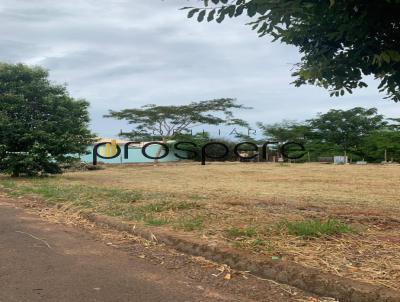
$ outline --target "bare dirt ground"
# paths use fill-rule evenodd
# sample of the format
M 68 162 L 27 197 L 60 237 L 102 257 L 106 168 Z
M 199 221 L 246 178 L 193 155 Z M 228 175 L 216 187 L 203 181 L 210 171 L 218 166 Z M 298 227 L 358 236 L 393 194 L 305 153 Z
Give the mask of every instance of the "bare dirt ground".
M 224 242 L 233 246 L 270 257 L 287 258 L 306 266 L 315 267 L 335 274 L 400 290 L 400 166 L 369 165 L 365 166 L 348 165 L 342 166 L 311 164 L 298 164 L 286 165 L 258 163 L 232 163 L 220 164 L 216 163 L 211 165 L 186 164 L 107 166 L 105 170 L 87 172 L 67 173 L 61 176 L 42 180 L 25 180 L 12 181 L 3 177 L 0 181 L 9 194 L 31 195 L 49 200 L 63 209 L 87 210 L 138 221 L 153 227 L 160 227 L 176 232 L 186 232 L 213 242 Z M 283 227 L 284 223 L 308 220 L 323 220 L 334 219 L 351 227 L 354 232 L 314 238 L 305 238 L 291 234 Z

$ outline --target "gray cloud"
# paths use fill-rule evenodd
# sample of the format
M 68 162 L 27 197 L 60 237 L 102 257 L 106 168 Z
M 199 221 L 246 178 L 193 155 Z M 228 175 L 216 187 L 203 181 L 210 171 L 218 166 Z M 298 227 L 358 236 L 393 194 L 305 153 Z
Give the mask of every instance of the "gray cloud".
M 147 103 L 174 104 L 219 97 L 237 97 L 239 101 L 256 109 L 239 114 L 250 121 L 276 122 L 285 119 L 305 119 L 331 108 L 350 108 L 356 106 L 376 106 L 383 114 L 400 116 L 399 105 L 383 100 L 384 96 L 377 93 L 376 84 L 373 80 L 367 79 L 371 87 L 341 98 L 329 98 L 328 93 L 320 88 L 307 86 L 299 88 L 290 85 L 292 65 L 299 61 L 299 54 L 294 47 L 271 42 L 268 38 L 259 39 L 246 25 L 244 19 L 230 20 L 222 24 L 200 23 L 188 19 L 179 8 L 197 1 L 173 0 L 77 0 L 66 2 L 47 0 L 2 0 L 0 4 L 0 61 L 20 62 L 42 65 L 50 69 L 52 79 L 57 82 L 68 83 L 69 90 L 74 97 L 84 98 L 91 102 L 92 128 L 101 135 L 115 135 L 121 128 L 129 129 L 125 123 L 101 118 L 108 110 L 140 106 Z

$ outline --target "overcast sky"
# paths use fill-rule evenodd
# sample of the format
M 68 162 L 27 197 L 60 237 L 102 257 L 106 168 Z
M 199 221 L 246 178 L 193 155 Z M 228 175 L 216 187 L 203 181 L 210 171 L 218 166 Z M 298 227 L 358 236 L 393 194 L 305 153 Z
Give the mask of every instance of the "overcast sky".
M 197 2 L 180 0 L 82 0 L 58 1 L 52 0 L 0 0 L 0 61 L 43 65 L 50 70 L 51 79 L 58 83 L 67 83 L 72 97 L 87 99 L 91 104 L 92 129 L 101 136 L 115 136 L 120 129 L 129 130 L 127 123 L 101 118 L 110 109 L 116 110 L 137 107 L 150 103 L 161 104 L 179 104 L 221 97 L 236 97 L 239 102 L 255 108 L 237 115 L 253 123 L 260 121 L 267 123 L 279 122 L 283 119 L 302 120 L 333 108 L 348 109 L 356 106 L 377 107 L 382 114 L 400 117 L 400 105 L 383 99 L 384 95 L 378 93 L 375 81 L 367 79 L 370 87 L 340 98 L 330 98 L 328 92 L 320 88 L 309 86 L 297 88 L 290 84 L 293 64 L 299 61 L 299 55 L 295 47 L 272 42 L 267 38 L 260 38 L 245 25 L 245 19 L 228 20 L 222 24 L 210 23 L 199 23 L 186 18 L 186 13 L 178 9 Z

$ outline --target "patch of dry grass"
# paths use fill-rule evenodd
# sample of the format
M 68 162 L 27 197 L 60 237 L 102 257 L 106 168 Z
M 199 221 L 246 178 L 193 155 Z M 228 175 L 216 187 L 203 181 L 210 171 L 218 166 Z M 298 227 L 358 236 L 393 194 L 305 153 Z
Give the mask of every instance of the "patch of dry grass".
M 400 166 L 369 165 L 365 166 L 342 166 L 311 164 L 293 164 L 288 166 L 260 163 L 227 163 L 202 166 L 198 164 L 179 164 L 108 166 L 105 170 L 71 173 L 38 181 L 26 179 L 18 180 L 15 186 L 36 188 L 22 190 L 21 194 L 53 194 L 56 188 L 73 193 L 77 189 L 104 192 L 96 196 L 85 193 L 78 198 L 82 199 L 82 206 L 111 215 L 122 216 L 127 219 L 139 220 L 149 225 L 168 228 L 172 231 L 185 231 L 209 240 L 221 241 L 268 256 L 286 257 L 307 266 L 316 267 L 336 274 L 400 289 L 400 185 Z M 289 232 L 282 222 L 289 222 L 301 226 L 303 221 L 328 221 L 332 220 L 339 222 L 341 229 L 351 228 L 358 231 L 328 236 L 323 234 L 318 238 L 306 239 Z M 130 202 L 129 192 L 135 192 L 135 202 Z M 113 200 L 113 191 L 117 196 Z M 9 181 L 3 178 L 2 183 Z

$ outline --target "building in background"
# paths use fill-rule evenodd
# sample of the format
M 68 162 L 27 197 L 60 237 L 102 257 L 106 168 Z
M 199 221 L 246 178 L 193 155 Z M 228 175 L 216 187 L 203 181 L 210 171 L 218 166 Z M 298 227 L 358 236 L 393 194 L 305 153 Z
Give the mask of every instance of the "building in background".
M 125 144 L 129 142 L 129 141 L 122 140 L 110 138 L 100 138 L 98 141 L 88 148 L 88 154 L 82 155 L 80 157 L 82 162 L 89 163 L 93 163 L 93 154 L 94 148 L 97 144 L 102 143 L 111 143 L 109 144 L 100 146 L 98 149 L 98 154 L 107 157 L 111 157 L 111 155 L 116 153 L 116 147 L 112 148 L 112 140 L 121 148 L 121 153 L 118 157 L 111 159 L 105 159 L 98 157 L 98 163 L 113 164 L 136 163 L 150 163 L 155 161 L 145 157 L 142 153 L 142 147 L 149 142 L 142 142 L 135 144 L 130 144 L 128 150 L 128 157 L 126 160 L 124 157 L 124 150 Z M 180 159 L 174 155 L 175 151 L 170 149 L 169 154 L 165 157 L 159 160 L 159 162 L 168 162 L 179 161 Z M 154 157 L 162 146 L 158 145 L 151 145 L 146 148 L 146 153 L 150 156 Z M 185 156 L 181 151 L 179 155 Z M 161 157 L 164 153 L 164 151 L 161 151 Z

